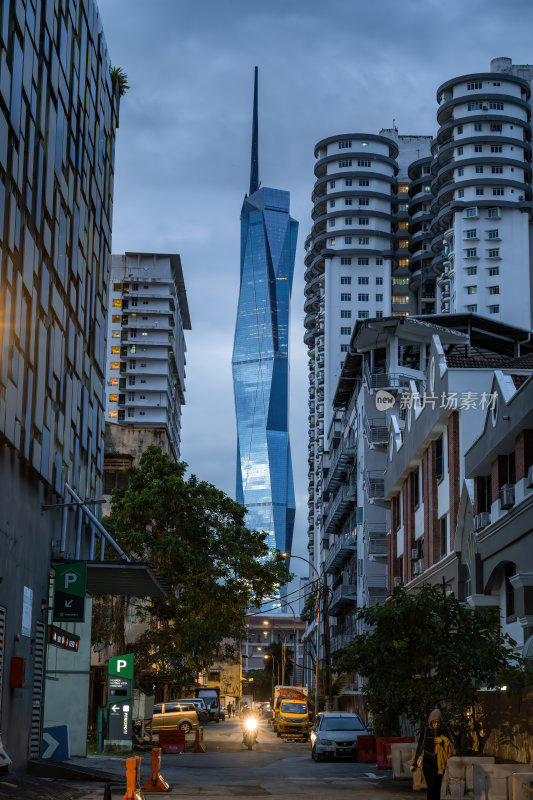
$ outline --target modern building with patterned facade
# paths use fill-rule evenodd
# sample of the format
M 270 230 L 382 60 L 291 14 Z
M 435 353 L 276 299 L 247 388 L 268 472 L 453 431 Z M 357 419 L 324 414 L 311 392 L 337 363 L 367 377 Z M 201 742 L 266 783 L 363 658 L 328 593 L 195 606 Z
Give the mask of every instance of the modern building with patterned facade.
M 295 504 L 288 425 L 289 401 L 289 362 L 288 357 L 289 311 L 297 237 L 298 223 L 289 216 L 289 192 L 259 186 L 258 169 L 257 98 L 257 71 L 256 67 L 254 105 L 254 116 L 250 192 L 244 201 L 241 214 L 240 290 L 232 360 L 237 432 L 237 455 L 236 500 L 248 508 L 247 527 L 266 532 L 270 548 L 290 553 L 294 526 Z
M 87 558 L 94 554 L 94 537 L 81 512 L 62 510 L 42 511 L 42 507 L 68 500 L 100 497 L 103 465 L 105 329 L 111 237 L 115 139 L 119 107 L 119 87 L 110 75 L 111 66 L 98 10 L 93 0 L 36 3 L 32 0 L 4 3 L 0 23 L 2 54 L 0 61 L 0 205 L 2 241 L 0 268 L 0 476 L 4 501 L 0 503 L 0 726 L 3 745 L 15 767 L 22 767 L 28 757 L 40 755 L 45 677 L 44 673 L 51 559 Z M 59 685 L 53 671 L 58 668 L 66 691 L 57 711 L 61 717 L 70 699 L 68 673 L 81 668 L 74 664 L 79 654 L 67 653 L 71 664 L 59 663 L 50 645 L 45 684 L 53 688 Z M 25 689 L 10 687 L 10 668 L 15 657 L 25 666 Z M 72 742 L 72 752 L 78 751 L 78 741 Z
M 180 255 L 145 253 L 126 253 L 112 257 L 107 327 L 106 378 L 106 421 L 126 427 L 160 429 L 165 432 L 172 455 L 177 461 L 180 457 L 181 409 L 185 402 L 185 341 L 184 330 L 190 330 L 191 326 Z

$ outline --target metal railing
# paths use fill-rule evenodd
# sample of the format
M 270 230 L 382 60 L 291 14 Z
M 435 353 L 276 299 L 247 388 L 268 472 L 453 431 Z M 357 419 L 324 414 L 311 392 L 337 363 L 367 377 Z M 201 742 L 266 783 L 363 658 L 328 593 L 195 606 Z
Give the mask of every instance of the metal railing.
M 369 418 L 365 416 L 364 421 L 365 434 L 369 445 L 380 446 L 386 446 L 388 443 L 389 435 L 386 417 L 376 418 Z
M 380 499 L 384 498 L 384 470 L 366 470 L 364 476 L 365 490 L 369 499 Z

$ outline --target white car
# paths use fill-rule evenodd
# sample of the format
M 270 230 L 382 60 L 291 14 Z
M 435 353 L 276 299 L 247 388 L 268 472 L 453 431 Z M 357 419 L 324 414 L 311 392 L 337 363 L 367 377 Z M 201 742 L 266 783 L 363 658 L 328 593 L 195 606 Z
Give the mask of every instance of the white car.
M 359 735 L 367 735 L 368 731 L 358 714 L 345 712 L 324 712 L 317 715 L 316 724 L 311 732 L 311 753 L 313 760 L 318 761 L 326 757 L 331 758 L 337 757 L 356 758 L 356 743 Z

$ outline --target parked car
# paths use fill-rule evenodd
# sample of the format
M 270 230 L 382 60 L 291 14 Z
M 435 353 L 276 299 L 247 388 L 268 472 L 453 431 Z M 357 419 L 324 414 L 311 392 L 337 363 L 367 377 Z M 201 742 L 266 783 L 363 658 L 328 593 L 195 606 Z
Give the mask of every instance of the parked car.
M 202 726 L 209 722 L 210 718 L 209 712 L 206 706 L 205 701 L 201 698 L 179 698 L 181 699 L 172 702 L 183 702 L 192 703 L 195 705 L 198 716 L 199 722 Z
M 360 717 L 356 713 L 340 712 L 324 712 L 317 715 L 316 722 L 311 731 L 311 753 L 313 760 L 318 761 L 326 757 L 355 758 L 357 739 L 359 735 L 367 735 L 368 731 Z
M 148 732 L 157 732 L 160 730 L 178 729 L 186 733 L 199 727 L 199 720 L 195 705 L 189 701 L 185 701 L 179 700 L 155 705 L 152 719 L 145 727 Z
M 273 717 L 273 711 L 272 706 L 270 702 L 263 702 L 260 707 L 260 714 L 263 719 L 271 720 Z

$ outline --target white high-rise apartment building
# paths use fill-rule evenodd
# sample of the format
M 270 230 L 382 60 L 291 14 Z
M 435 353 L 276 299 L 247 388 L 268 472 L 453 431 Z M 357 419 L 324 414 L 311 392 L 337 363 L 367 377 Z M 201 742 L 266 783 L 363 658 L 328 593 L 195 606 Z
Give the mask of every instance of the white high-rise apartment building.
M 186 292 L 179 254 L 127 253 L 112 256 L 109 301 L 106 364 L 106 421 L 128 427 L 162 429 L 166 430 L 171 452 L 177 461 L 180 456 L 181 407 L 185 402 L 185 342 L 184 331 L 191 328 Z
M 532 327 L 531 268 L 532 245 L 531 232 L 532 203 L 531 190 L 531 68 L 512 65 L 511 59 L 493 59 L 490 72 L 465 75 L 446 81 L 437 90 L 439 128 L 433 150 L 433 248 L 435 255 L 434 265 L 439 277 L 441 313 L 472 312 L 527 328 Z

